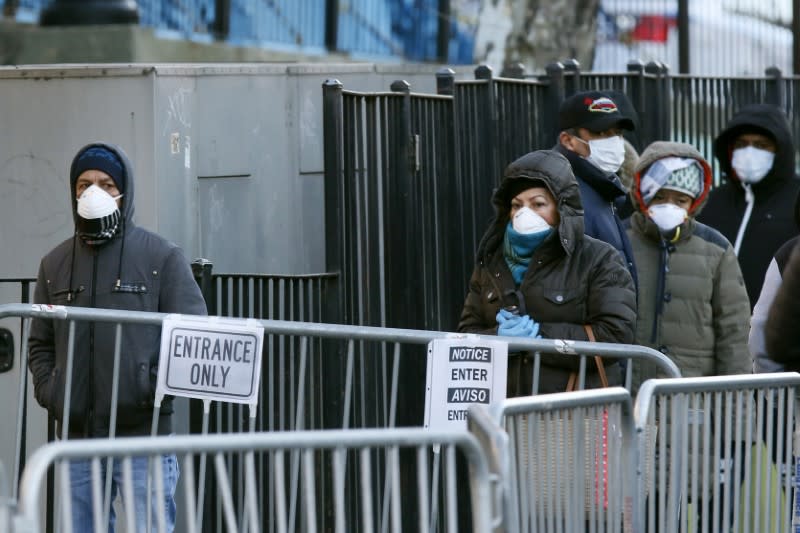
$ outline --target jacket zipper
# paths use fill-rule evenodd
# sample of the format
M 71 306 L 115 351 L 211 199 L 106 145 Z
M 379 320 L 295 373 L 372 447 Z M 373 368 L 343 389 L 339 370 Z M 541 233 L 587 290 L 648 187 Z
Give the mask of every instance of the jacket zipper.
M 88 391 L 88 407 L 87 426 L 85 429 L 85 437 L 92 437 L 94 423 L 94 402 L 95 398 L 94 383 L 94 361 L 95 357 L 94 336 L 94 323 L 90 321 L 89 328 L 89 362 Z M 98 257 L 97 250 L 93 248 L 93 264 L 90 307 L 94 308 L 96 304 L 96 287 L 97 275 Z
M 661 237 L 659 254 L 660 256 L 660 262 L 658 270 L 655 309 L 655 317 L 651 334 L 651 343 L 656 343 L 658 336 L 658 331 L 662 313 L 666 287 L 666 275 L 669 270 L 668 262 L 669 258 L 669 244 Z

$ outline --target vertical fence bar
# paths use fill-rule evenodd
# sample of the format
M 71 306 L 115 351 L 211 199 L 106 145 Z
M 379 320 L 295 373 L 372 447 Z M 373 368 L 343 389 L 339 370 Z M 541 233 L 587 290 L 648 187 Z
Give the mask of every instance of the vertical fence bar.
M 323 83 L 323 121 L 325 194 L 326 270 L 330 272 L 342 273 L 343 264 L 342 247 L 343 241 L 342 217 L 343 201 L 342 168 L 343 128 L 342 83 L 331 78 Z M 344 281 L 341 277 L 327 285 L 323 319 L 327 322 L 348 323 L 348 318 L 341 293 Z
M 397 93 L 401 98 L 392 100 L 394 111 L 390 119 L 390 148 L 393 152 L 390 162 L 390 174 L 387 178 L 389 192 L 386 205 L 394 220 L 393 224 L 387 224 L 388 235 L 387 243 L 395 253 L 390 254 L 387 246 L 387 268 L 391 273 L 389 277 L 392 285 L 386 289 L 393 295 L 398 304 L 389 323 L 397 327 L 412 327 L 414 317 L 410 316 L 410 311 L 416 308 L 415 299 L 411 289 L 411 280 L 416 268 L 416 252 L 411 248 L 417 244 L 410 241 L 408 227 L 420 207 L 415 205 L 410 162 L 411 113 L 410 86 L 405 80 L 397 80 L 391 84 L 391 91 Z
M 765 72 L 766 79 L 765 83 L 766 87 L 765 101 L 776 106 L 783 110 L 786 106 L 785 86 L 783 82 L 782 71 L 777 67 L 773 66 L 766 69 Z
M 483 94 L 479 95 L 475 105 L 477 105 L 476 114 L 478 132 L 483 142 L 478 144 L 482 151 L 478 156 L 479 171 L 485 176 L 491 176 L 494 180 L 498 180 L 498 168 L 502 173 L 502 166 L 497 163 L 496 103 L 492 68 L 487 65 L 480 65 L 475 70 L 475 80 L 482 80 L 486 83 L 480 86 L 483 90 Z
M 582 87 L 581 85 L 582 79 L 580 68 L 580 63 L 574 58 L 562 62 L 564 71 L 564 82 L 565 98 L 581 91 Z
M 628 99 L 639 117 L 647 116 L 644 80 L 644 63 L 638 61 L 632 61 L 627 64 L 627 88 L 626 92 Z M 646 133 L 646 128 L 650 125 L 645 125 L 648 121 L 639 120 L 636 126 L 635 138 L 638 140 L 638 145 L 634 147 L 640 152 L 648 143 L 649 138 Z
M 564 66 L 558 62 L 546 65 L 546 72 L 549 84 L 547 94 L 545 101 L 545 107 L 548 111 L 544 115 L 546 125 L 544 129 L 548 132 L 548 136 L 555 141 L 558 135 L 558 110 L 566 95 L 564 71 Z
M 678 46 L 678 71 L 682 74 L 688 74 L 690 71 L 690 31 L 689 5 L 689 0 L 677 0 Z

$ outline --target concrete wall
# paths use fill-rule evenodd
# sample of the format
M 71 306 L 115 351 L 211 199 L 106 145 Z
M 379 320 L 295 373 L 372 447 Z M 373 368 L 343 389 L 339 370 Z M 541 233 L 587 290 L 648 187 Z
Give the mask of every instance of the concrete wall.
M 74 153 L 88 141 L 105 140 L 121 144 L 135 165 L 137 223 L 160 233 L 182 246 L 190 258 L 202 256 L 214 261 L 216 271 L 298 274 L 324 270 L 323 186 L 322 83 L 327 78 L 339 78 L 346 88 L 367 91 L 387 90 L 394 79 L 407 79 L 417 92 L 435 91 L 435 67 L 380 66 L 369 64 L 324 65 L 320 64 L 222 64 L 218 65 L 58 65 L 42 67 L 0 67 L 0 154 L 0 247 L 5 253 L 0 265 L 0 278 L 34 276 L 41 254 L 73 233 L 68 191 L 68 167 Z

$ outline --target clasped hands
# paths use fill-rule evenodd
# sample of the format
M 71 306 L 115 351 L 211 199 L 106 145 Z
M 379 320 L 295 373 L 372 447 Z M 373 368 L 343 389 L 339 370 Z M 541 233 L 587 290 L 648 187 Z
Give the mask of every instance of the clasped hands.
M 541 338 L 539 334 L 540 325 L 536 322 L 528 315 L 521 315 L 515 314 L 505 309 L 500 309 L 496 316 L 498 327 L 497 334 L 501 336 L 512 336 L 516 337 Z

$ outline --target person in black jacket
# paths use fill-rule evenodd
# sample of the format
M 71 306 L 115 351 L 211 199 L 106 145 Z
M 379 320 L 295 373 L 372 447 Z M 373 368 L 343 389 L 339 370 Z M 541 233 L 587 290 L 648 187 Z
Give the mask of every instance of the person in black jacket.
M 784 268 L 782 282 L 776 293 L 768 314 L 768 318 L 764 327 L 766 347 L 767 352 L 772 360 L 783 365 L 786 371 L 800 371 L 800 314 L 800 246 L 795 246 Z
M 631 119 L 622 114 L 607 92 L 589 91 L 577 93 L 563 101 L 559 110 L 559 135 L 556 150 L 567 158 L 578 183 L 584 211 L 585 234 L 608 243 L 618 250 L 635 282 L 637 278 L 632 249 L 627 235 L 617 211 L 619 204 L 625 200 L 626 192 L 617 174 L 625 158 L 625 148 L 622 134 L 624 130 L 633 130 L 635 126 Z
M 69 172 L 69 194 L 75 229 L 73 235 L 46 254 L 41 261 L 34 297 L 35 304 L 121 310 L 206 315 L 206 305 L 183 252 L 178 246 L 134 223 L 134 185 L 132 164 L 121 148 L 108 143 L 93 143 L 77 151 Z M 56 421 L 61 439 L 85 439 L 151 435 L 151 429 L 160 436 L 172 434 L 172 398 L 165 398 L 157 412 L 154 403 L 161 334 L 160 326 L 126 323 L 117 339 L 116 325 L 108 322 L 75 322 L 73 332 L 68 321 L 37 317 L 31 323 L 28 360 L 36 399 Z M 132 502 L 133 508 L 125 511 L 136 520 L 136 531 L 156 530 L 162 518 L 166 532 L 173 531 L 176 514 L 174 495 L 180 470 L 174 453 L 161 456 L 163 491 L 148 479 L 148 456 L 132 457 L 132 493 L 124 495 L 123 502 Z M 71 531 L 93 531 L 92 461 L 75 459 L 69 462 Z M 102 479 L 107 469 L 111 470 L 111 498 L 128 487 L 122 481 L 122 461 L 101 462 Z M 115 520 L 114 505 L 106 511 L 112 531 Z M 119 369 L 115 372 L 115 344 L 119 342 Z M 163 502 L 155 501 L 160 492 Z
M 793 205 L 800 189 L 800 183 L 795 174 L 795 152 L 789 123 L 781 110 L 769 104 L 754 104 L 745 107 L 735 114 L 714 142 L 714 152 L 726 180 L 724 184 L 712 190 L 707 205 L 697 220 L 720 231 L 734 246 L 744 278 L 752 310 L 759 297 L 767 268 L 776 252 L 784 243 L 797 234 L 798 228 L 795 222 Z
M 578 186 L 567 159 L 554 151 L 543 150 L 529 153 L 507 166 L 503 180 L 492 199 L 496 213 L 478 247 L 476 261 L 458 327 L 459 332 L 553 339 L 590 340 L 585 326 L 590 326 L 597 342 L 624 343 L 633 342 L 636 316 L 636 296 L 632 279 L 621 258 L 612 246 L 584 234 L 584 218 Z M 507 393 L 509 397 L 530 395 L 536 384 L 538 393 L 564 392 L 573 372 L 578 371 L 578 359 L 561 355 L 543 354 L 539 384 L 532 383 L 532 355 L 509 357 Z M 586 388 L 601 387 L 602 379 L 595 365 L 587 364 Z M 609 384 L 621 384 L 621 375 L 616 362 L 609 362 L 606 369 Z

